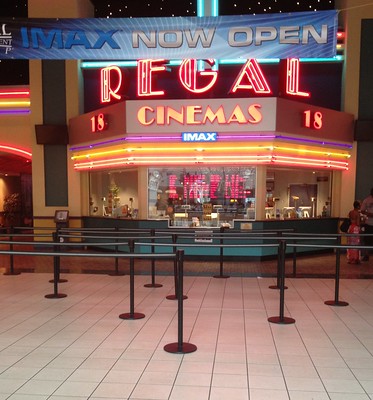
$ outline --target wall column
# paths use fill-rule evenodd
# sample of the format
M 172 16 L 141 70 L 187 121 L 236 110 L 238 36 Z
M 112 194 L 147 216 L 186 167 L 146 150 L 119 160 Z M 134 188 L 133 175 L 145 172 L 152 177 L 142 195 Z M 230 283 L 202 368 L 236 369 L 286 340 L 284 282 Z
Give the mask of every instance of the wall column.
M 32 172 L 33 184 L 33 210 L 35 226 L 52 225 L 55 209 L 63 207 L 70 210 L 70 216 L 80 217 L 83 212 L 82 207 L 84 203 L 81 198 L 81 179 L 87 179 L 86 175 L 80 175 L 74 171 L 67 149 L 67 145 L 41 145 L 36 143 L 36 138 L 34 134 L 32 153 L 33 151 L 33 168 Z M 56 60 L 30 60 L 31 126 L 46 124 L 67 125 L 70 118 L 79 114 L 83 111 L 82 90 L 82 78 L 80 74 L 79 60 L 70 60 L 66 61 Z M 56 2 L 51 5 L 50 1 L 42 0 L 28 0 L 29 18 L 86 18 L 94 16 L 94 9 L 92 3 L 88 0 L 66 0 L 62 2 Z

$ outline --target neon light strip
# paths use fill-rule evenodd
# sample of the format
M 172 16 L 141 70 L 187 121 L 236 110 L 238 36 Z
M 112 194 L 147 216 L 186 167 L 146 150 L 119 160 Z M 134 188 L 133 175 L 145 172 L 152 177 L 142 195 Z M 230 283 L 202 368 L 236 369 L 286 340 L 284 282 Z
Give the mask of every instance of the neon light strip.
M 244 135 L 224 134 L 218 134 L 218 140 L 233 140 L 238 141 L 244 139 L 261 139 L 265 140 L 272 139 L 282 139 L 302 143 L 311 143 L 325 146 L 326 145 L 348 149 L 353 149 L 351 144 L 332 142 L 328 142 L 320 140 L 312 139 L 298 138 L 281 135 L 269 134 Z M 91 149 L 101 146 L 109 145 L 117 143 L 132 142 L 147 142 L 151 141 L 158 142 L 177 141 L 181 143 L 181 139 L 180 135 L 166 136 L 156 136 L 150 135 L 148 136 L 139 136 L 123 137 L 115 139 L 94 143 L 87 145 L 71 147 L 69 151 L 79 151 Z
M 245 156 L 234 157 L 230 156 L 221 156 L 219 157 L 191 157 L 187 158 L 175 157 L 163 159 L 160 159 L 156 157 L 150 157 L 139 159 L 132 157 L 115 159 L 97 162 L 78 163 L 74 165 L 75 169 L 80 170 L 87 170 L 127 165 L 155 165 L 178 164 L 182 165 L 189 164 L 214 164 L 221 163 L 230 164 L 234 163 L 247 164 L 260 164 L 264 163 L 271 164 L 294 165 L 300 165 L 304 167 L 319 167 L 331 169 L 346 170 L 348 169 L 348 164 L 344 163 L 324 162 L 320 160 L 307 160 L 303 161 L 293 157 L 289 157 L 289 159 L 277 160 L 276 157 L 264 156 L 261 157 L 253 156 L 249 159 Z
M 18 100 L 4 100 L 0 99 L 0 107 L 5 107 L 14 106 L 25 107 L 29 107 L 30 105 L 30 100 L 22 100 L 24 101 Z
M 0 90 L 0 98 L 20 98 L 29 97 L 30 95 L 30 91 L 28 90 L 21 91 L 19 90 L 13 90 L 15 91 L 9 90 Z
M 261 146 L 254 146 L 250 147 L 231 147 L 209 148 L 210 149 L 202 148 L 188 148 L 160 147 L 142 148 L 138 148 L 118 149 L 86 154 L 72 156 L 71 159 L 74 160 L 92 158 L 99 158 L 105 155 L 114 155 L 120 153 L 137 153 L 132 156 L 142 156 L 138 153 L 144 153 L 144 152 L 153 154 L 158 152 L 164 153 L 165 158 L 169 153 L 176 153 L 183 152 L 187 158 L 187 154 L 193 153 L 193 154 L 197 151 L 203 152 L 214 151 L 218 152 L 230 150 L 249 151 L 253 151 L 257 152 L 259 150 L 264 151 L 262 150 L 269 151 L 268 146 L 265 147 Z M 161 157 L 158 154 L 156 158 Z M 231 156 L 237 156 L 236 154 Z
M 219 4 L 219 0 L 211 0 L 212 4 L 211 6 L 212 8 L 212 16 L 218 16 L 219 14 L 218 8 Z
M 87 145 L 72 147 L 71 146 L 70 151 L 88 150 L 96 147 L 111 144 L 125 142 L 147 142 L 151 141 L 158 142 L 162 142 L 175 141 L 181 143 L 181 138 L 179 135 L 171 136 L 152 136 L 138 136 L 124 137 L 117 139 L 110 140 Z M 231 135 L 219 135 L 219 140 L 225 140 L 238 139 L 236 140 L 245 139 L 272 139 L 276 138 L 276 135 L 243 135 L 239 136 Z
M 248 152 L 256 151 L 277 151 L 282 150 L 290 152 L 294 154 L 304 153 L 309 154 L 316 154 L 328 157 L 335 157 L 350 158 L 350 154 L 346 153 L 339 153 L 335 152 L 306 149 L 300 148 L 301 149 L 278 146 L 274 146 L 271 144 L 265 144 L 254 146 L 246 146 L 245 144 L 238 146 L 213 146 L 203 147 L 203 143 L 197 151 L 204 151 L 209 153 L 213 152 L 232 151 L 239 152 L 250 151 Z M 164 152 L 165 154 L 182 152 L 185 153 L 193 153 L 197 150 L 194 146 L 198 143 L 191 143 L 189 144 L 194 147 L 181 146 L 177 147 L 151 147 L 129 148 L 118 148 L 71 156 L 73 157 L 70 158 L 74 160 L 92 158 L 99 158 L 108 155 L 113 155 L 115 154 L 132 152 L 138 154 L 148 152 L 155 153 Z M 283 158 L 285 156 L 278 156 Z
M 29 109 L 9 109 L 7 110 L 0 110 L 0 115 L 27 115 L 31 113 L 31 110 Z
M 11 146 L 4 145 L 0 145 L 0 150 L 2 150 L 15 154 L 22 154 L 22 156 L 25 156 L 30 159 L 32 158 L 32 153 L 28 152 L 29 151 L 24 150 Z
M 315 159 L 303 157 L 286 156 L 282 156 L 275 154 L 274 153 L 273 158 L 273 159 L 277 161 L 281 161 L 296 160 L 300 162 L 319 162 L 329 164 L 333 163 L 333 164 L 337 165 L 341 165 L 345 166 L 349 163 L 340 161 L 332 160 Z
M 279 146 L 274 146 L 274 150 L 283 150 L 293 152 L 297 151 L 298 153 L 302 153 L 321 154 L 326 156 L 345 157 L 349 158 L 352 156 L 348 153 L 338 153 L 326 151 L 313 150 L 307 149 L 301 149 L 291 148 Z
M 199 17 L 203 17 L 204 15 L 204 0 L 197 0 L 197 16 Z
M 104 68 L 110 66 L 115 65 L 119 67 L 137 67 L 137 61 L 84 61 L 80 64 L 82 69 L 93 69 Z M 299 58 L 300 62 L 316 62 L 320 63 L 341 62 L 343 61 L 343 56 L 339 55 L 334 56 L 336 57 L 328 58 Z M 243 64 L 248 60 L 238 59 L 220 59 L 218 64 L 228 65 Z M 280 59 L 276 58 L 270 58 L 266 59 L 257 59 L 258 64 L 276 64 L 280 62 Z M 172 66 L 178 66 L 183 62 L 180 60 L 171 60 L 166 64 Z
M 349 163 L 339 161 L 308 158 L 304 157 L 282 156 L 269 154 L 259 155 L 260 154 L 250 155 L 245 154 L 241 155 L 218 155 L 214 156 L 210 155 L 200 155 L 196 156 L 184 155 L 174 156 L 164 155 L 164 157 L 152 156 L 140 156 L 118 157 L 108 159 L 92 161 L 92 160 L 79 163 L 75 163 L 78 165 L 90 165 L 88 166 L 106 164 L 112 162 L 124 161 L 139 162 L 153 162 L 174 161 L 182 160 L 186 161 L 195 160 L 206 160 L 211 161 L 224 159 L 225 160 L 233 159 L 245 161 L 250 161 L 258 159 L 270 159 L 274 161 L 285 162 L 290 161 L 294 162 L 313 163 L 319 163 L 338 166 L 347 166 Z
M 276 138 L 289 140 L 293 141 L 297 141 L 307 143 L 314 143 L 324 145 L 329 145 L 337 147 L 341 147 L 345 148 L 352 149 L 352 145 L 351 144 L 347 144 L 332 142 L 328 142 L 320 140 L 311 139 L 307 139 L 303 138 L 302 139 L 291 137 L 281 135 L 277 135 Z

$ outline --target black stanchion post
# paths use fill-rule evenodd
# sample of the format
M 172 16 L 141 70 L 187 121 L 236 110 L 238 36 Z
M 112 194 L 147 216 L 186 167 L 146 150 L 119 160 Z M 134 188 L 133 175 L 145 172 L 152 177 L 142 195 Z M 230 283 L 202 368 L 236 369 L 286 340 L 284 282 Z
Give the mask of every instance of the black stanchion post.
M 281 263 L 282 263 L 280 251 L 278 252 L 277 261 L 277 281 L 276 285 L 270 285 L 269 288 L 272 289 L 280 289 L 281 287 Z M 277 232 L 277 236 L 281 237 L 282 235 L 282 233 L 281 232 Z M 285 255 L 283 261 L 285 267 Z M 287 289 L 286 285 L 285 287 L 284 285 L 284 289 Z M 279 244 L 281 242 L 280 240 Z
M 174 264 L 174 278 L 175 294 L 169 295 L 166 296 L 166 299 L 171 300 L 177 300 L 178 298 L 178 283 L 177 279 L 178 271 L 178 263 L 176 258 L 175 257 Z M 177 243 L 177 236 L 176 234 L 172 234 L 172 243 L 174 244 L 173 249 L 173 253 L 176 254 L 177 250 L 177 246 L 174 245 Z M 187 296 L 183 295 L 183 299 L 187 299 Z
M 349 304 L 348 302 L 342 301 L 339 300 L 339 291 L 340 271 L 340 249 L 341 241 L 341 237 L 340 234 L 337 238 L 337 244 L 338 246 L 336 250 L 336 262 L 335 283 L 335 296 L 334 300 L 329 300 L 324 302 L 324 304 L 334 306 L 348 306 Z
M 212 276 L 215 278 L 227 278 L 231 277 L 227 275 L 224 275 L 223 271 L 224 257 L 224 249 L 223 244 L 224 246 L 224 240 L 222 235 L 224 234 L 225 229 L 222 225 L 222 227 L 220 227 L 220 235 L 221 233 L 220 242 L 220 254 L 219 258 L 220 264 L 220 271 L 219 275 Z
M 124 319 L 141 319 L 145 317 L 145 315 L 141 313 L 135 313 L 134 310 L 134 258 L 130 256 L 130 312 L 128 313 L 123 313 L 119 315 L 119 318 Z M 134 247 L 135 249 L 134 241 L 133 239 L 129 239 L 128 246 L 129 244 L 130 253 L 134 253 Z
M 60 276 L 60 256 L 58 256 L 54 262 L 56 263 L 57 277 L 58 283 L 64 283 L 68 281 L 67 279 L 61 279 Z M 53 241 L 56 243 L 61 243 L 65 240 L 61 237 L 60 236 L 60 228 L 57 228 L 55 235 L 57 236 L 53 236 Z M 57 250 L 55 251 L 60 251 L 60 246 L 57 245 L 53 247 Z M 56 277 L 54 274 L 54 279 L 53 279 L 48 282 L 53 283 L 55 282 Z
M 193 352 L 197 350 L 197 346 L 193 344 L 189 343 L 183 342 L 183 288 L 183 267 L 184 251 L 179 249 L 176 253 L 176 257 L 175 260 L 178 265 L 177 272 L 177 279 L 178 291 L 177 289 L 178 297 L 178 342 L 168 344 L 164 346 L 164 350 L 171 353 L 175 353 L 182 354 L 189 353 Z
M 286 244 L 285 240 L 280 240 L 278 250 L 278 256 L 280 268 L 280 305 L 279 316 L 269 317 L 268 320 L 270 322 L 280 324 L 291 324 L 296 321 L 292 318 L 284 316 L 284 310 L 285 276 L 285 258 Z
M 60 273 L 59 269 L 60 265 L 60 256 L 56 254 L 56 255 L 53 256 L 54 274 L 54 279 L 49 281 L 54 283 L 54 293 L 45 295 L 45 298 L 63 298 L 67 296 L 67 295 L 62 293 L 58 293 L 59 273 Z M 58 234 L 57 232 L 53 232 L 53 242 L 58 244 L 59 240 Z M 54 252 L 58 252 L 60 247 L 55 244 L 53 247 L 54 251 Z
M 156 283 L 155 282 L 155 260 L 153 257 L 151 260 L 151 283 L 149 284 L 145 284 L 144 287 L 151 287 L 156 288 L 161 287 L 164 285 Z M 151 238 L 151 243 L 154 243 L 155 231 L 155 229 L 151 229 L 150 232 L 152 239 Z M 151 253 L 154 254 L 155 252 L 155 247 L 153 244 L 151 247 Z
M 9 271 L 4 273 L 4 275 L 18 275 L 21 273 L 14 270 L 14 255 L 12 254 L 10 254 L 10 266 Z M 8 232 L 9 230 L 9 241 L 12 242 L 13 242 L 14 229 L 13 226 L 10 226 Z M 14 249 L 13 243 L 10 243 L 9 248 L 10 251 L 13 251 Z

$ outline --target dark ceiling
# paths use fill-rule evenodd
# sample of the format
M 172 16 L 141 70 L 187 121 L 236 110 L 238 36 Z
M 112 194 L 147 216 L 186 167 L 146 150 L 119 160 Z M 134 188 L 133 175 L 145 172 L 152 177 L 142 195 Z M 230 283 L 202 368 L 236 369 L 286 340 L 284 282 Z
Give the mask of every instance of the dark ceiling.
M 8 175 L 31 174 L 31 169 L 32 165 L 31 161 L 25 158 L 10 153 L 0 152 L 0 175 L 8 174 Z

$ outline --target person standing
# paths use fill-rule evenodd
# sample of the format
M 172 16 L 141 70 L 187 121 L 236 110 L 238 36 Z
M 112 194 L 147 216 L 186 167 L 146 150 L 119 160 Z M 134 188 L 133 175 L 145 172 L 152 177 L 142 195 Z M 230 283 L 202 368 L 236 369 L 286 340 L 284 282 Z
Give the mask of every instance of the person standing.
M 366 198 L 363 201 L 361 205 L 361 212 L 364 216 L 365 214 L 366 219 L 364 227 L 364 234 L 368 234 L 372 235 L 373 233 L 373 187 L 370 191 L 370 195 Z M 365 236 L 364 239 L 364 244 L 368 246 L 372 246 L 373 244 L 373 236 Z M 364 261 L 368 261 L 369 259 L 369 250 L 365 250 L 364 255 L 362 259 Z
M 360 223 L 361 219 L 360 208 L 360 201 L 354 201 L 353 205 L 353 209 L 349 212 L 348 216 L 350 220 L 350 225 L 347 233 L 349 234 L 347 238 L 347 244 L 349 245 L 358 246 L 360 243 Z M 347 260 L 349 264 L 360 264 L 360 250 L 356 248 L 347 248 Z

